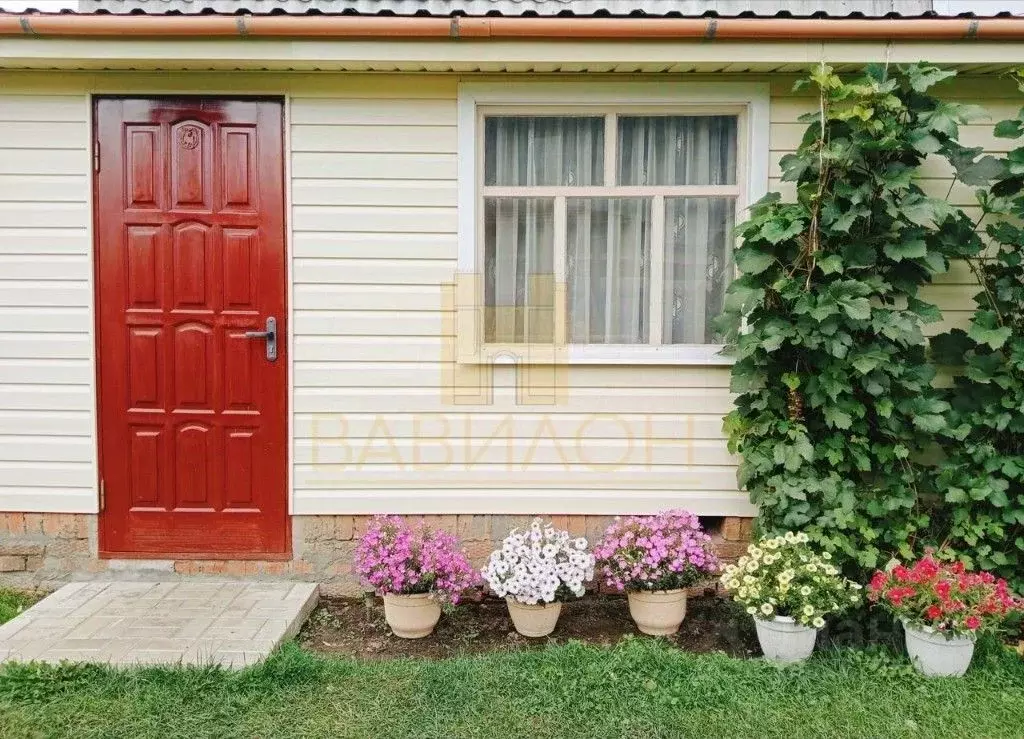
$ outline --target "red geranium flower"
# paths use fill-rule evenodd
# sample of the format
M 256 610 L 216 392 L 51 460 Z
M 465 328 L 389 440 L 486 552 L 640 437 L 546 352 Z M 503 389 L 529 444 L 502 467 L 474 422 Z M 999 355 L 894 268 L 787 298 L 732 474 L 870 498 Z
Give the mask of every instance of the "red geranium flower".
M 940 618 L 943 612 L 941 607 L 938 605 L 932 605 L 927 609 L 926 614 L 927 617 L 932 620 L 936 620 Z
M 969 616 L 965 621 L 965 626 L 969 629 L 973 631 L 979 628 L 981 624 L 981 620 L 976 616 Z

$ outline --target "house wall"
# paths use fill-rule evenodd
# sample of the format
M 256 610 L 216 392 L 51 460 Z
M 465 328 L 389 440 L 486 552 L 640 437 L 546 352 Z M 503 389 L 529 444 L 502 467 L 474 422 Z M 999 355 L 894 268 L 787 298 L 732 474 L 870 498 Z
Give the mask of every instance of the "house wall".
M 569 367 L 564 377 L 564 401 L 527 407 L 516 402 L 517 367 L 496 365 L 490 378 L 455 371 L 454 302 L 443 286 L 454 283 L 457 275 L 456 76 L 424 91 L 408 81 L 382 86 L 372 97 L 339 89 L 334 98 L 296 96 L 291 100 L 292 200 L 294 262 L 295 512 L 315 514 L 387 510 L 412 513 L 530 513 L 538 511 L 603 514 L 681 506 L 705 515 L 752 514 L 747 498 L 735 489 L 735 465 L 721 438 L 721 418 L 729 409 L 728 373 L 720 367 L 603 366 Z M 473 380 L 493 383 L 490 403 L 456 405 L 452 396 Z
M 681 506 L 705 516 L 750 516 L 755 511 L 735 483 L 735 461 L 726 450 L 720 419 L 730 408 L 727 367 L 573 366 L 566 375 L 566 402 L 551 406 L 517 405 L 515 366 L 496 366 L 493 375 L 493 403 L 451 405 L 454 360 L 453 305 L 445 286 L 455 280 L 457 260 L 456 122 L 458 76 L 71 73 L 61 76 L 11 72 L 0 74 L 0 511 L 94 513 L 98 508 L 92 326 L 89 93 L 287 94 L 291 233 L 292 499 L 299 559 L 306 526 L 345 528 L 352 515 L 379 511 L 437 514 L 465 514 L 569 514 L 594 516 Z M 796 118 L 814 106 L 813 99 L 791 94 L 792 77 L 778 76 L 771 81 L 771 189 L 780 189 L 778 159 L 796 146 L 803 128 Z M 972 308 L 969 272 L 960 264 L 927 291 L 947 316 L 940 326 L 965 325 Z M 985 79 L 958 81 L 946 94 L 986 106 L 995 121 L 1015 112 L 1020 103 L 1012 87 Z M 986 124 L 966 127 L 962 140 L 998 151 L 1006 148 Z M 925 189 L 944 196 L 951 180 L 943 166 L 929 162 Z M 318 577 L 342 560 L 341 550 L 315 565 L 296 575 Z M 969 188 L 956 186 L 950 197 L 959 206 L 974 202 Z M 43 518 L 33 543 L 45 544 Z M 610 77 L 590 76 L 595 85 Z
M 0 510 L 89 512 L 96 510 L 96 454 L 92 319 L 88 105 L 83 94 L 34 95 L 24 88 L 0 92 Z

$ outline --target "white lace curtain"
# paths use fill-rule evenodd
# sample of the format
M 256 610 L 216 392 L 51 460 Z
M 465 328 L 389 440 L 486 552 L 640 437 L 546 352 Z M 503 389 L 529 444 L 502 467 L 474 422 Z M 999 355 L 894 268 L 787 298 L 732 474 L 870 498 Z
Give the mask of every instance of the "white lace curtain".
M 665 284 L 651 286 L 652 197 L 574 197 L 571 188 L 604 184 L 604 117 L 502 117 L 487 118 L 485 141 L 485 185 L 504 187 L 555 186 L 565 188 L 568 332 L 570 343 L 649 344 L 651 290 L 663 290 L 663 343 L 703 343 L 714 340 L 711 323 L 720 310 L 731 269 L 730 256 L 734 198 L 665 198 Z M 549 298 L 554 256 L 554 198 L 524 197 L 485 198 L 485 302 L 492 307 L 486 327 L 487 341 L 549 341 L 552 329 L 550 322 L 529 320 L 526 306 L 535 306 Z M 617 123 L 617 186 L 734 185 L 736 169 L 736 118 L 732 116 L 619 116 Z

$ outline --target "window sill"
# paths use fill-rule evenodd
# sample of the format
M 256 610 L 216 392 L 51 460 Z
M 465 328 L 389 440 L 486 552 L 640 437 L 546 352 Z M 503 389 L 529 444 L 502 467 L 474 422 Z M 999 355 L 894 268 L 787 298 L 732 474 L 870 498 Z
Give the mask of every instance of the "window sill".
M 617 345 L 571 345 L 555 348 L 550 345 L 504 344 L 485 344 L 478 352 L 469 356 L 459 356 L 459 362 L 466 364 L 524 364 L 547 365 L 555 364 L 576 365 L 627 365 L 714 366 L 729 367 L 735 362 L 732 358 L 721 354 L 724 345 L 677 345 L 655 346 Z

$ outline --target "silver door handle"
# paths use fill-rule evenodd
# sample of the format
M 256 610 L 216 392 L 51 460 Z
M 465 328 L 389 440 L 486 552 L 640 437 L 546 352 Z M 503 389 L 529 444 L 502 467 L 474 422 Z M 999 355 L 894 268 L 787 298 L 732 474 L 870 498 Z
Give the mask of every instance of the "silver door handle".
M 277 322 L 275 317 L 268 317 L 266 320 L 266 330 L 262 331 L 257 330 L 247 331 L 244 334 L 246 338 L 259 339 L 266 339 L 266 359 L 274 362 L 277 358 Z

